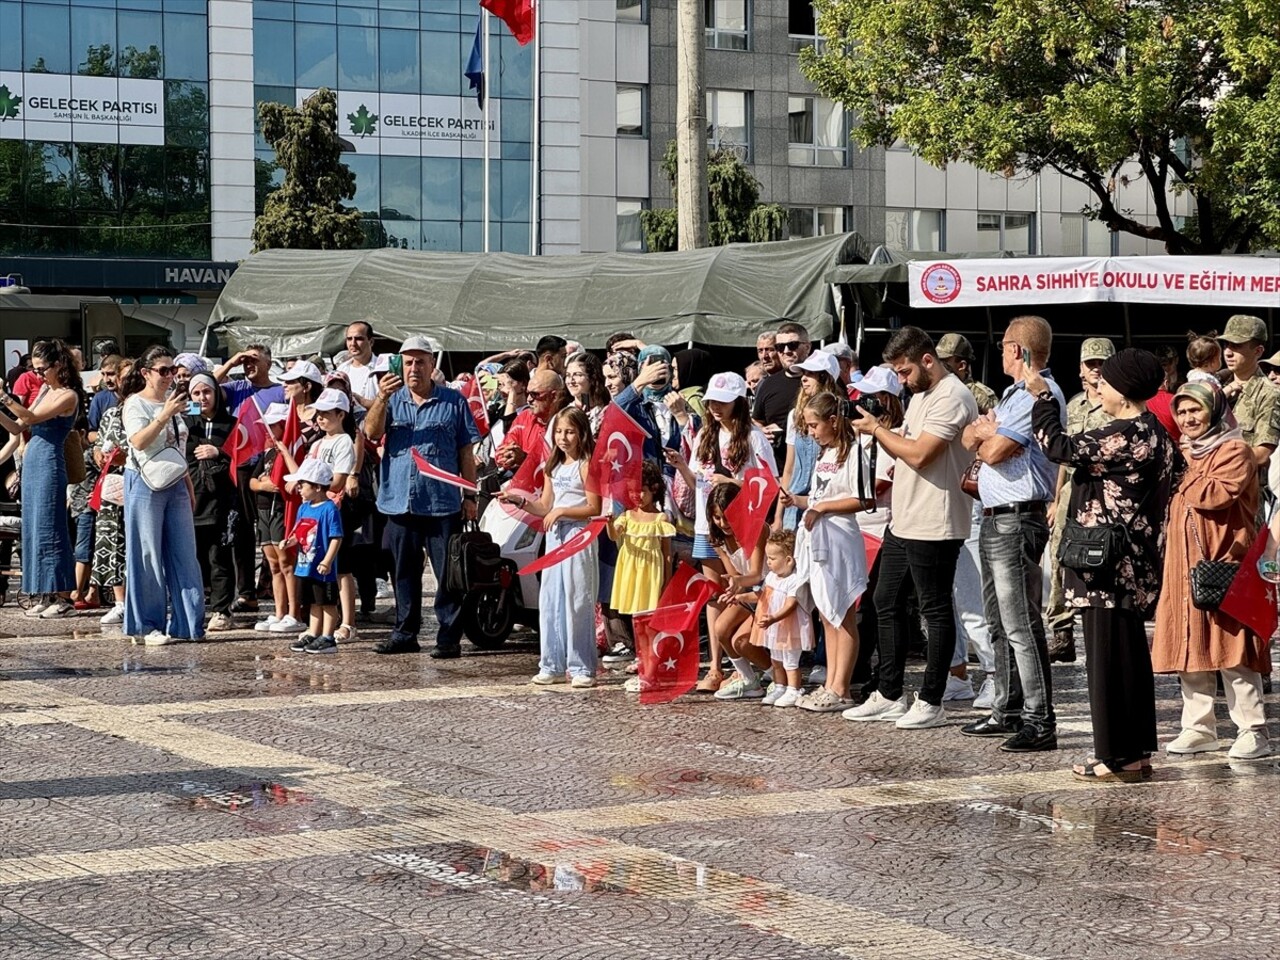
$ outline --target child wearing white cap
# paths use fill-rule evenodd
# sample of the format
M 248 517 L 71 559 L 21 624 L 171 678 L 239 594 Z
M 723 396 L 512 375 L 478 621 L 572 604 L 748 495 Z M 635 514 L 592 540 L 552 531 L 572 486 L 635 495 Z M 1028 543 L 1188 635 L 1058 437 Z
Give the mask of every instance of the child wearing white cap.
M 332 467 L 318 459 L 308 457 L 297 470 L 285 476 L 285 480 L 294 485 L 302 500 L 294 528 L 278 546 L 281 551 L 298 548 L 294 574 L 303 594 L 310 600 L 309 628 L 290 646 L 291 651 L 318 654 L 336 653 L 338 645 L 333 635 L 337 627 L 338 571 L 337 555 L 343 539 L 342 521 L 338 508 L 327 496 L 334 478 Z

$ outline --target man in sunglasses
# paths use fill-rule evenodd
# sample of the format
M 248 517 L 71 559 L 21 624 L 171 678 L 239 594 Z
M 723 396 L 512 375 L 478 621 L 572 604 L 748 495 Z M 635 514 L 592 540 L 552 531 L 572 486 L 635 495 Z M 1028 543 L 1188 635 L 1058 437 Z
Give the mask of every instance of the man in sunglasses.
M 529 453 L 544 450 L 546 446 L 546 432 L 549 422 L 563 405 L 566 396 L 562 378 L 553 371 L 540 369 L 531 376 L 526 394 L 528 406 L 517 415 L 502 444 L 494 455 L 495 462 L 505 470 L 516 471 Z
M 776 335 L 775 346 L 779 369 L 765 377 L 758 385 L 751 417 L 769 436 L 779 463 L 785 460 L 786 422 L 792 411 L 800 386 L 800 371 L 797 365 L 809 356 L 811 349 L 810 338 L 805 326 L 788 320 L 779 327 Z
M 373 329 L 369 320 L 359 320 L 350 324 L 345 331 L 345 346 L 350 358 L 337 367 L 337 371 L 347 375 L 353 405 L 352 409 L 358 421 L 363 421 L 366 411 L 372 404 L 377 394 L 377 381 L 373 370 L 377 359 L 373 353 Z

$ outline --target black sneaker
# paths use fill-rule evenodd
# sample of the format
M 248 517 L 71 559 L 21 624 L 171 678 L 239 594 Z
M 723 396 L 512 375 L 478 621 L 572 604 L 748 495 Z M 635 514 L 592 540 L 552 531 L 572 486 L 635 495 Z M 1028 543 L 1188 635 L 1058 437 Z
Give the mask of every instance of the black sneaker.
M 443 647 L 438 645 L 432 649 L 429 655 L 431 659 L 435 660 L 456 659 L 462 656 L 460 646 L 449 646 Z
M 306 651 L 310 643 L 316 639 L 314 636 L 304 633 L 290 645 L 289 649 L 293 652 L 302 652 Z
M 1055 732 L 1043 732 L 1025 724 L 1020 730 L 1000 746 L 1001 751 L 1016 753 L 1049 751 L 1058 750 L 1058 745 Z
M 390 654 L 413 653 L 419 652 L 421 648 L 417 640 L 396 640 L 388 639 L 376 643 L 373 647 L 373 652 L 380 654 Z
M 1005 724 L 998 721 L 991 715 L 963 726 L 960 731 L 964 735 L 976 737 L 1008 737 L 1013 734 L 1019 733 L 1023 728 L 1021 720 L 1015 720 Z
M 331 654 L 336 653 L 338 649 L 338 644 L 332 636 L 325 635 L 314 638 L 305 648 L 305 652 L 309 654 Z

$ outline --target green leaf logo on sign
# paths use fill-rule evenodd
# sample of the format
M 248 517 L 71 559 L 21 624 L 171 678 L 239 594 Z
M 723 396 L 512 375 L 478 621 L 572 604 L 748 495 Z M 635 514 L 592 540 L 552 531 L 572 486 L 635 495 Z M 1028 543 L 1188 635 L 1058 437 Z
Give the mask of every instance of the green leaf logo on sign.
M 19 113 L 19 108 L 23 100 L 21 96 L 14 95 L 6 85 L 0 85 L 0 121 L 18 117 Z
M 351 127 L 351 133 L 362 138 L 375 134 L 378 119 L 378 114 L 370 114 L 365 105 L 361 104 L 357 112 L 347 114 Z

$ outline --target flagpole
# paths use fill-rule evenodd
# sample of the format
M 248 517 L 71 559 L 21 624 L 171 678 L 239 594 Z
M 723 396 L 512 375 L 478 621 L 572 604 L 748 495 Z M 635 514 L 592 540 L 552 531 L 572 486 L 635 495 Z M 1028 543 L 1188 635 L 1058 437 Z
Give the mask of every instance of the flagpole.
M 534 0 L 534 37 L 532 91 L 532 179 L 530 205 L 531 255 L 539 254 L 540 212 L 540 86 L 541 58 L 540 54 L 541 40 L 541 0 Z
M 487 8 L 482 8 L 482 43 L 484 100 L 483 105 L 483 213 L 482 218 L 483 240 L 482 250 L 486 253 L 490 252 L 490 171 L 491 165 L 490 110 L 491 92 L 489 88 L 490 42 L 490 14 Z

